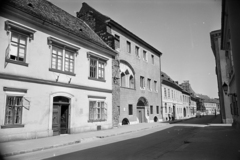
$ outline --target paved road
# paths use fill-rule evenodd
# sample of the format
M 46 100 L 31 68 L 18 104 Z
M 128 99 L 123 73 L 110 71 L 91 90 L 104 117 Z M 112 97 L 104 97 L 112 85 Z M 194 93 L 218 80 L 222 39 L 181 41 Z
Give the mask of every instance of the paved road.
M 204 116 L 200 118 L 194 118 L 180 122 L 177 123 L 180 124 L 201 124 L 206 125 L 210 123 L 216 123 L 214 124 L 219 123 L 221 123 L 220 115 L 214 116 L 216 115 L 206 115 L 208 116 Z
M 77 159 L 88 160 L 136 160 L 160 159 L 163 160 L 182 159 L 180 160 L 211 159 L 217 160 L 240 159 L 238 150 L 239 150 L 238 146 L 240 146 L 239 131 L 234 130 L 230 127 L 194 127 L 184 126 L 184 124 L 173 124 L 172 127 L 164 129 L 156 128 L 135 133 L 107 138 L 91 142 L 51 150 L 14 157 L 9 158 L 12 159 L 41 159 L 49 157 L 53 160 Z M 207 117 L 193 119 L 183 122 L 200 124 L 211 123 L 214 119 L 210 116 L 205 116 Z

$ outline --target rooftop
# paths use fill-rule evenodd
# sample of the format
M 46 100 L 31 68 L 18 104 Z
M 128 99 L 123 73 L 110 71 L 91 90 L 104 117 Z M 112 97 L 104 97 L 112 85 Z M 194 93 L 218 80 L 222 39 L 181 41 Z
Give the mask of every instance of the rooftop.
M 43 21 L 51 24 L 62 29 L 75 35 L 81 38 L 91 42 L 103 48 L 113 51 L 110 47 L 106 45 L 100 37 L 88 26 L 85 22 L 78 18 L 73 16 L 50 2 L 46 0 L 3 0 L 4 4 L 12 7 L 17 9 Z

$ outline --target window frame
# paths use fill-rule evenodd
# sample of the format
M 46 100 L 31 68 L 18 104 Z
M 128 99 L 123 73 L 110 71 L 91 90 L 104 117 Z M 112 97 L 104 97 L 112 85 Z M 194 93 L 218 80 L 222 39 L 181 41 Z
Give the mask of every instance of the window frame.
M 87 56 L 89 60 L 89 75 L 88 79 L 95 80 L 99 81 L 106 82 L 106 78 L 105 73 L 106 75 L 106 70 L 105 68 L 107 64 L 107 62 L 109 59 L 96 54 L 91 52 L 87 52 Z M 91 60 L 96 60 L 97 64 L 95 65 L 97 66 L 96 69 L 96 75 L 95 77 L 91 77 L 90 70 L 91 72 Z M 100 70 L 103 71 L 103 77 L 101 76 L 99 76 L 99 63 L 102 63 L 103 64 L 103 68 Z
M 140 76 L 140 89 L 143 89 L 144 91 L 145 87 L 145 80 L 144 76 Z
M 150 105 L 150 114 L 153 114 L 153 107 L 154 106 Z
M 158 92 L 157 85 L 157 81 L 154 81 L 154 91 L 157 92 Z
M 6 50 L 5 57 L 5 63 L 11 63 L 20 65 L 28 67 L 27 59 L 28 49 L 28 43 L 32 40 L 34 39 L 34 34 L 36 31 L 20 24 L 8 20 L 6 21 L 5 22 L 5 29 L 10 38 L 9 37 L 8 46 Z M 13 33 L 18 35 L 18 43 L 19 41 L 19 36 L 23 36 L 24 37 L 26 41 L 24 42 L 26 43 L 24 53 L 24 61 L 22 61 L 10 59 L 10 50 L 12 43 L 12 39 Z M 18 44 L 17 50 L 18 58 L 19 56 L 19 46 Z
M 147 51 L 145 50 L 143 50 L 143 60 L 147 62 Z
M 88 122 L 98 122 L 107 121 L 107 116 L 108 110 L 106 101 L 106 97 L 99 97 L 99 98 L 98 100 L 98 96 L 88 96 L 89 100 L 89 109 Z M 95 106 L 92 107 L 90 106 L 91 102 L 95 102 Z M 99 104 L 101 104 L 100 106 L 99 108 Z M 101 118 L 98 118 L 99 117 Z
M 147 86 L 149 91 L 152 91 L 151 83 L 151 79 L 149 77 L 147 80 Z
M 133 105 L 132 104 L 128 104 L 128 115 L 133 115 Z
M 152 64 L 154 64 L 154 55 L 151 55 L 152 60 Z
M 4 118 L 4 122 L 1 126 L 2 129 L 13 128 L 19 128 L 24 127 L 23 120 L 23 107 L 26 107 L 23 105 L 25 105 L 23 101 L 26 100 L 25 95 L 27 93 L 27 89 L 14 88 L 4 87 L 3 86 L 3 90 L 5 93 L 5 103 Z M 21 97 L 21 105 L 15 106 L 12 109 L 12 122 L 11 124 L 7 123 L 7 118 L 6 120 L 7 114 L 8 98 L 10 97 L 14 97 L 14 102 L 15 104 L 15 99 Z M 20 123 L 13 123 L 13 121 L 15 118 L 14 111 L 15 113 L 15 107 L 17 107 L 21 109 Z
M 127 53 L 131 53 L 131 42 L 130 41 L 126 41 L 127 49 Z
M 139 57 L 140 59 L 140 52 L 139 54 L 140 48 L 141 47 L 135 46 L 135 53 L 138 59 Z
M 114 49 L 117 51 L 121 50 L 120 49 L 120 36 L 116 34 L 115 33 L 114 39 L 115 37 L 114 42 Z
M 53 37 L 49 37 L 47 38 L 48 44 L 51 48 L 50 50 L 51 54 L 51 62 L 49 70 L 50 71 L 65 74 L 73 76 L 77 75 L 75 73 L 75 58 L 78 53 L 78 50 L 81 48 L 72 45 L 61 40 L 57 39 Z M 62 56 L 61 69 L 55 68 L 53 68 L 53 48 L 57 48 L 58 50 L 62 50 Z M 72 72 L 70 71 L 66 71 L 65 69 L 66 59 L 65 61 L 66 52 L 68 52 L 73 55 L 73 67 Z M 56 64 L 58 63 L 56 60 Z
M 159 114 L 159 106 L 156 106 L 156 114 Z

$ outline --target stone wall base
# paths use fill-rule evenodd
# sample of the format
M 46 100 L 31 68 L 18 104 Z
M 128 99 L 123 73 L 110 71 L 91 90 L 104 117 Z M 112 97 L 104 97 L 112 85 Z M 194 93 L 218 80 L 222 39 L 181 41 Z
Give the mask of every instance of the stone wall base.
M 21 140 L 34 139 L 46 137 L 51 136 L 53 135 L 53 131 L 51 130 L 44 130 L 46 131 L 41 131 L 29 132 L 19 133 L 15 134 L 3 135 L 0 136 L 0 142 L 14 141 Z
M 232 118 L 228 118 L 226 119 L 222 119 L 223 123 L 226 124 L 232 124 L 233 123 L 233 119 Z

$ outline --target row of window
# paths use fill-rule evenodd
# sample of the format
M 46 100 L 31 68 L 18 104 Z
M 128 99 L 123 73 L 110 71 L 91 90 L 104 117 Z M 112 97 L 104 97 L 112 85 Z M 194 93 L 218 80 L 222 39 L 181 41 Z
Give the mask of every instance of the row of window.
M 164 89 L 164 99 L 171 99 L 169 98 L 174 99 L 175 99 L 179 101 L 182 101 L 182 95 L 178 92 L 174 90 L 171 89 L 171 90 L 168 88 L 169 89 L 165 88 Z
M 152 83 L 152 80 L 148 78 L 147 81 L 147 89 L 150 91 L 152 91 L 152 87 L 154 92 L 155 91 L 156 93 L 158 91 L 157 88 L 157 81 L 153 81 Z M 140 76 L 140 87 L 141 89 L 145 89 L 145 78 L 142 76 Z
M 58 72 L 74 76 L 75 68 L 75 55 L 79 49 L 79 48 L 66 43 L 52 37 L 48 37 L 48 43 L 51 47 L 51 66 L 49 70 L 51 71 Z M 27 44 L 28 40 L 32 39 L 34 31 L 9 21 L 6 21 L 6 25 L 9 26 L 10 30 L 8 30 L 8 34 L 10 31 L 11 40 L 9 45 L 7 49 L 7 53 L 6 60 L 9 63 L 13 63 L 28 66 L 26 62 L 27 52 Z M 105 80 L 105 67 L 107 59 L 94 54 L 89 53 L 88 52 L 90 61 L 89 72 L 89 77 L 93 79 Z
M 115 50 L 117 50 L 117 52 L 120 48 L 120 36 L 116 35 L 115 36 Z M 132 51 L 131 42 L 127 41 L 126 42 L 127 49 L 126 47 L 127 51 L 127 53 L 132 53 Z M 142 52 L 142 56 L 143 60 L 147 62 L 148 60 L 147 51 L 143 50 Z M 136 57 L 140 58 L 140 47 L 136 46 L 135 47 L 135 53 Z M 155 62 L 154 63 L 155 59 L 154 61 L 154 56 L 152 53 L 151 58 L 151 63 L 154 64 Z
M 22 115 L 23 107 L 24 107 L 23 103 L 25 99 L 23 96 L 7 96 L 6 101 L 5 121 L 5 126 L 20 125 L 22 124 Z M 102 100 L 96 101 L 98 100 L 90 100 L 89 103 L 89 122 L 100 121 L 106 121 L 107 119 L 107 107 L 106 103 Z
M 133 115 L 133 106 L 134 105 L 130 104 L 128 106 L 128 113 L 129 115 Z M 150 105 L 150 114 L 153 114 L 153 107 L 154 106 Z M 159 106 L 156 106 L 156 114 L 159 114 Z

